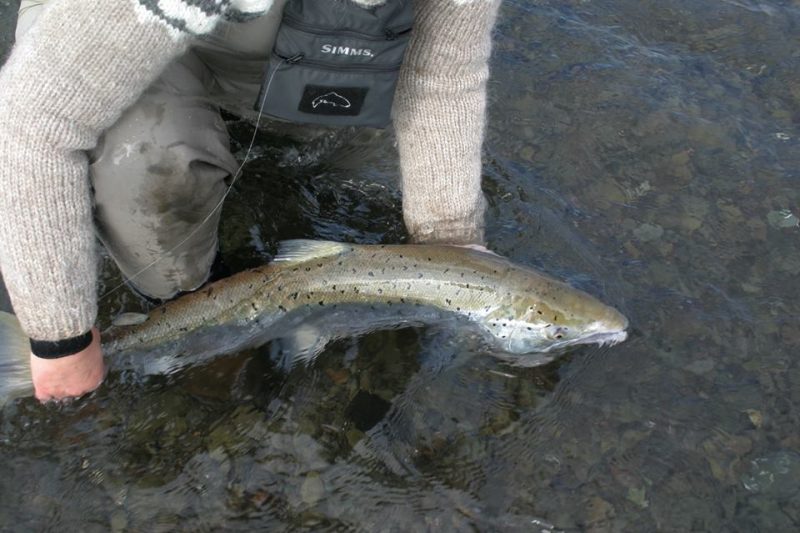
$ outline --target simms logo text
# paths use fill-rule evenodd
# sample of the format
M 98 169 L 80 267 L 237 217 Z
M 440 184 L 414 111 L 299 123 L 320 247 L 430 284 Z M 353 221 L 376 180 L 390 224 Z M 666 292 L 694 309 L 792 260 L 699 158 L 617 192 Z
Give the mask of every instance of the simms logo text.
M 372 49 L 364 48 L 357 48 L 345 46 L 339 46 L 328 44 L 323 44 L 321 48 L 321 52 L 326 54 L 339 55 L 357 56 L 374 57 L 374 53 Z

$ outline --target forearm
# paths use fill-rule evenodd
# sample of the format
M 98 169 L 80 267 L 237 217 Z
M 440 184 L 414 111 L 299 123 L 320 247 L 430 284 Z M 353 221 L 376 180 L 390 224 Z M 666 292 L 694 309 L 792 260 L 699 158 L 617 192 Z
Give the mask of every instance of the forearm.
M 404 219 L 409 232 L 418 242 L 483 243 L 485 201 L 481 189 L 481 149 L 484 137 L 487 82 L 491 35 L 499 2 L 495 0 L 479 0 L 457 3 L 452 0 L 417 0 L 415 7 L 415 29 L 402 70 L 394 105 L 394 123 L 398 139 L 402 177 Z
M 0 74 L 0 178 L 4 186 L 0 194 L 0 208 L 4 222 L 0 227 L 0 264 L 18 318 L 29 336 L 41 341 L 60 340 L 88 333 L 96 317 L 96 263 L 87 152 L 95 146 L 100 135 L 132 104 L 172 58 L 185 48 L 189 34 L 211 30 L 221 8 L 209 0 L 205 11 L 183 5 L 177 13 L 163 14 L 152 1 L 60 0 L 50 5 L 33 28 L 20 40 Z

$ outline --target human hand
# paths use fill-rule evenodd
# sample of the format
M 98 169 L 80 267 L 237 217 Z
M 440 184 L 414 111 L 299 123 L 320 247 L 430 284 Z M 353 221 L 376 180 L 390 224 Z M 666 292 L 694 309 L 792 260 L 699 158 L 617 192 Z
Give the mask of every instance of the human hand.
M 36 398 L 43 402 L 52 400 L 59 401 L 79 397 L 97 388 L 102 382 L 105 375 L 105 367 L 100 346 L 100 334 L 96 327 L 92 329 L 92 343 L 82 351 L 72 355 L 55 359 L 48 359 L 40 358 L 31 354 L 30 358 L 31 374 Z

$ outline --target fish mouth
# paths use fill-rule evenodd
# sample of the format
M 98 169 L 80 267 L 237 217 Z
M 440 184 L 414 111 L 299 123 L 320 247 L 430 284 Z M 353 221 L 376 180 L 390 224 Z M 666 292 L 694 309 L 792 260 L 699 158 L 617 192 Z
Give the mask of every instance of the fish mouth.
M 626 340 L 628 336 L 627 331 L 623 330 L 619 331 L 594 333 L 577 341 L 573 344 L 597 344 L 601 346 L 607 345 L 611 346 L 622 342 Z
M 607 331 L 597 332 L 581 337 L 553 344 L 544 351 L 548 352 L 555 351 L 577 345 L 596 344 L 600 347 L 605 346 L 612 346 L 626 340 L 628 336 L 627 330 L 619 330 L 617 331 Z

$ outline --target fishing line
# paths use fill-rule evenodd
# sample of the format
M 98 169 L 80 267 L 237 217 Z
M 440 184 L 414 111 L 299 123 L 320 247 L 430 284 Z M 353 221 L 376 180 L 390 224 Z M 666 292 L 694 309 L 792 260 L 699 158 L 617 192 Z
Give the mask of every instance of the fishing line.
M 244 166 L 248 163 L 248 159 L 252 151 L 254 145 L 264 108 L 272 81 L 279 68 L 289 60 L 282 58 L 280 62 L 273 70 L 269 78 L 264 92 L 265 96 L 262 100 L 254 126 L 254 131 L 246 153 L 241 164 L 233 175 L 228 186 L 220 199 L 199 224 L 180 241 L 170 249 L 162 253 L 160 256 L 120 283 L 104 293 L 99 299 L 101 301 L 123 287 L 129 282 L 137 278 L 162 260 L 162 259 L 176 250 L 184 244 L 205 225 L 216 212 L 222 207 L 225 200 L 231 191 L 235 183 L 241 174 Z

